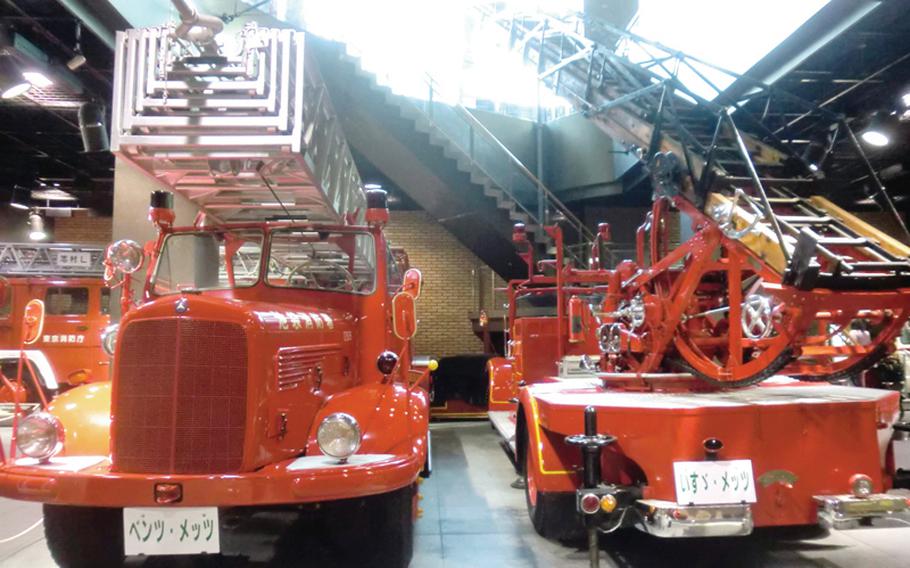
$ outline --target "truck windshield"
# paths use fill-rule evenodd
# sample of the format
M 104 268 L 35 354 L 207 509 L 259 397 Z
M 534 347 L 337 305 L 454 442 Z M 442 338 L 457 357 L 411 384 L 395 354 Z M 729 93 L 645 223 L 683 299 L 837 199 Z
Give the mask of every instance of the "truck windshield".
M 261 261 L 263 234 L 260 230 L 243 230 L 215 231 L 170 234 L 165 239 L 152 282 L 152 292 L 158 296 L 185 291 L 199 291 L 251 287 L 258 281 Z
M 364 294 L 372 293 L 375 289 L 376 255 L 373 238 L 369 233 L 288 229 L 271 232 L 271 237 L 267 281 L 272 286 Z

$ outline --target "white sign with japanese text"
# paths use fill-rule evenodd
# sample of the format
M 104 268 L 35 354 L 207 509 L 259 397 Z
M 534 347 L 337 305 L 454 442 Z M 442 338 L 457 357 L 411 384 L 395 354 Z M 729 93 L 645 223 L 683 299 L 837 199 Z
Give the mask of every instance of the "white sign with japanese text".
M 61 267 L 82 268 L 91 268 L 91 252 L 60 252 L 57 256 L 57 265 Z
M 681 505 L 711 505 L 749 503 L 756 503 L 756 496 L 752 464 L 751 460 L 731 460 L 727 461 L 698 461 L 674 462 L 674 469 L 677 503 Z
M 129 555 L 169 555 L 211 553 L 220 553 L 220 546 L 218 512 L 217 507 L 187 508 L 176 507 L 172 508 L 125 508 L 123 516 L 125 553 Z

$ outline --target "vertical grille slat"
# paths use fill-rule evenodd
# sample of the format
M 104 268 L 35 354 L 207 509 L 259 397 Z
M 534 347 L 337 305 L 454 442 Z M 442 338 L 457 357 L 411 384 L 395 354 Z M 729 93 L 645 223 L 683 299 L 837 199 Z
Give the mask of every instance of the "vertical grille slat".
M 245 332 L 239 324 L 174 318 L 133 322 L 124 331 L 119 354 L 117 395 L 113 402 L 114 420 L 113 465 L 118 471 L 142 473 L 227 473 L 239 470 L 242 458 L 246 403 L 247 353 Z

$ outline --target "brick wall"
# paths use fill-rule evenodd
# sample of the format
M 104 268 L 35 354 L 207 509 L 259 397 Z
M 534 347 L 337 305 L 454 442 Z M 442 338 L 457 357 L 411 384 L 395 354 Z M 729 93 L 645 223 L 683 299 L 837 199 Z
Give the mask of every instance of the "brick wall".
M 54 241 L 64 243 L 77 243 L 106 244 L 110 242 L 112 237 L 112 218 L 91 216 L 74 211 L 74 216 L 54 219 Z
M 479 305 L 489 310 L 497 303 L 502 306 L 502 293 L 492 295 L 491 289 L 505 286 L 501 278 L 492 275 L 492 271 L 468 249 L 424 211 L 392 211 L 391 220 L 386 232 L 393 246 L 406 248 L 412 267 L 420 269 L 424 277 L 423 291 L 417 305 L 419 325 L 415 341 L 415 353 L 419 355 L 445 356 L 483 352 L 482 342 L 474 335 L 469 315 L 477 312 Z

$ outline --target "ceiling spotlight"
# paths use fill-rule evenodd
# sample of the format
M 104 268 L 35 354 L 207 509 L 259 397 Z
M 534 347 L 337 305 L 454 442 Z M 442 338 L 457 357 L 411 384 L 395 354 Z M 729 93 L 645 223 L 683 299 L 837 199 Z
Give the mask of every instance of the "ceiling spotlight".
M 873 129 L 864 131 L 861 135 L 862 139 L 868 144 L 875 147 L 882 147 L 887 146 L 890 142 L 890 138 L 882 131 Z
M 71 71 L 75 71 L 84 65 L 87 61 L 86 57 L 78 52 L 77 54 L 67 61 L 66 65 Z
M 45 228 L 43 216 L 36 211 L 32 211 L 29 215 L 29 239 L 35 241 L 43 240 L 47 238 L 47 234 Z
M 51 86 L 54 84 L 52 80 L 42 73 L 37 71 L 26 71 L 21 74 L 32 86 L 43 89 Z
M 867 144 L 874 147 L 884 147 L 891 143 L 891 128 L 889 128 L 888 117 L 882 113 L 876 112 L 872 117 L 865 129 L 861 133 L 862 140 Z
M 75 36 L 76 40 L 73 57 L 66 63 L 67 68 L 73 71 L 75 71 L 84 65 L 87 61 L 86 57 L 83 55 L 81 47 L 81 30 L 82 32 L 81 22 L 76 21 Z
M 909 108 L 910 108 L 910 91 L 909 91 L 902 94 L 900 99 L 904 107 Z
M 28 81 L 21 80 L 15 80 L 11 81 L 7 80 L 0 83 L 0 98 L 5 99 L 13 99 L 26 93 L 32 86 Z

